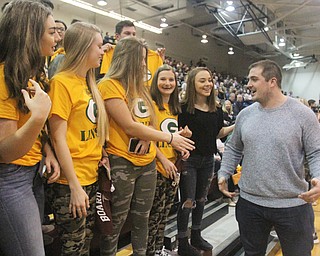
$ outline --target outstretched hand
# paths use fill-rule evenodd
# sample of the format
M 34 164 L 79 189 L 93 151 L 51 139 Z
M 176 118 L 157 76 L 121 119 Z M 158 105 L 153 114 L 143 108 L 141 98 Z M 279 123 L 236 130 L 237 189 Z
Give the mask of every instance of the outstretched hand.
M 180 135 L 183 133 L 183 130 L 172 134 L 173 137 L 172 138 L 171 144 L 173 148 L 179 151 L 184 155 L 189 153 L 189 151 L 191 151 L 195 149 L 194 142 L 191 140 Z

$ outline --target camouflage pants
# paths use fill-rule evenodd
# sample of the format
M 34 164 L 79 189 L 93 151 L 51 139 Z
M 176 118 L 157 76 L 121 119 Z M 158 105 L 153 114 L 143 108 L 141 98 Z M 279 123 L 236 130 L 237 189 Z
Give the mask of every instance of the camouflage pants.
M 54 214 L 55 222 L 58 228 L 61 242 L 62 244 L 61 255 L 65 255 L 84 256 L 90 254 L 90 244 L 93 237 L 93 231 L 95 215 L 95 200 L 97 188 L 97 181 L 96 183 L 83 187 L 89 198 L 90 207 L 87 211 L 87 218 L 73 218 L 72 214 L 69 213 L 70 193 L 70 189 L 68 185 L 64 185 L 55 183 L 50 188 L 50 198 L 52 195 L 52 207 Z
M 100 256 L 109 256 L 116 255 L 117 249 L 117 244 L 120 232 L 126 220 L 128 214 L 130 210 L 132 220 L 131 241 L 133 249 L 133 255 L 146 255 L 147 240 L 148 234 L 148 220 L 153 201 L 156 184 L 156 178 L 155 161 L 145 166 L 135 166 L 129 161 L 123 158 L 112 155 L 109 158 L 111 167 L 113 184 L 115 186 L 115 190 L 112 194 L 112 210 L 113 232 L 111 235 L 105 236 L 101 236 L 100 247 Z
M 154 256 L 156 250 L 161 250 L 164 244 L 164 232 L 170 210 L 174 202 L 178 186 L 172 186 L 172 180 L 165 177 L 159 172 L 157 175 L 157 182 L 155 195 L 152 208 L 150 213 L 149 220 L 149 227 L 148 246 L 146 255 L 150 256 Z

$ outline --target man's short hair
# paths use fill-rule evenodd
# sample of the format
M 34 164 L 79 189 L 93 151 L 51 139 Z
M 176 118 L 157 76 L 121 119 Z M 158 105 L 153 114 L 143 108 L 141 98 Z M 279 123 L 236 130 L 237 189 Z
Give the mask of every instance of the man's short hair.
M 65 24 L 66 23 L 60 20 L 55 20 L 56 23 L 62 23 L 64 26 L 65 30 L 67 30 L 67 25 Z
M 123 20 L 116 24 L 115 31 L 115 33 L 120 35 L 121 34 L 124 27 L 135 27 L 134 23 L 132 21 L 128 20 Z
M 47 7 L 53 10 L 54 10 L 54 6 L 52 2 L 50 1 L 52 0 L 40 0 L 41 3 Z
M 282 74 L 280 66 L 275 62 L 271 60 L 265 59 L 267 60 L 262 60 L 254 63 L 249 66 L 249 70 L 256 67 L 261 67 L 262 69 L 262 76 L 266 79 L 264 80 L 268 81 L 273 77 L 275 77 L 277 80 L 278 87 L 281 88 L 282 76 Z

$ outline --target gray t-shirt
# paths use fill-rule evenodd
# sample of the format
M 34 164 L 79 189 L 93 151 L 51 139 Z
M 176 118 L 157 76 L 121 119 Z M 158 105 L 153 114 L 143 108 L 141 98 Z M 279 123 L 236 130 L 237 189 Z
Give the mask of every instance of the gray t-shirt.
M 241 111 L 237 118 L 234 132 L 230 140 L 226 146 L 218 176 L 229 178 L 238 163 L 243 155 L 242 170 L 242 175 L 239 183 L 240 193 L 241 197 L 255 204 L 267 207 L 281 208 L 298 206 L 307 203 L 298 197 L 298 195 L 308 190 L 308 185 L 305 179 L 305 174 L 303 166 L 305 155 L 309 164 L 311 176 L 320 178 L 320 128 L 317 120 L 314 114 L 310 109 L 294 99 L 288 97 L 285 103 L 279 107 L 271 109 L 263 109 L 259 103 L 255 103 Z

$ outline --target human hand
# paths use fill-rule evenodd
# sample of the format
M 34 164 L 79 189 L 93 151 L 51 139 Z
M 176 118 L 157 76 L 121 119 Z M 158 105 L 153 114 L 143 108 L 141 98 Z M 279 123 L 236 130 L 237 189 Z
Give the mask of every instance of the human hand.
M 139 141 L 135 149 L 135 150 L 134 154 L 135 153 L 139 155 L 144 155 L 148 153 L 149 151 L 150 145 L 150 141 L 139 140 Z
M 113 45 L 109 43 L 105 43 L 107 44 L 102 45 L 102 47 L 101 47 L 104 52 L 107 52 L 113 48 Z
M 21 91 L 23 95 L 25 102 L 26 106 L 27 106 L 31 113 L 31 117 L 39 121 L 44 122 L 47 118 L 51 108 L 51 101 L 48 95 L 43 91 L 38 83 L 31 79 L 29 79 L 33 86 L 32 88 L 22 89 Z
M 312 203 L 316 201 L 317 201 L 320 196 L 320 180 L 316 178 L 313 178 L 311 181 L 312 188 L 310 190 L 299 195 L 298 197 L 302 199 L 308 203 Z
M 170 179 L 173 179 L 174 180 L 176 175 L 177 169 L 177 168 L 171 161 L 167 159 L 163 159 L 161 162 L 161 163 L 163 166 Z
M 189 158 L 190 154 L 190 151 L 186 151 L 188 152 L 182 152 L 181 155 L 183 161 L 185 161 Z
M 56 158 L 53 153 L 51 154 L 47 154 L 45 160 L 46 169 L 46 173 L 48 178 L 47 183 L 50 184 L 55 182 L 60 176 L 60 166 Z
M 214 160 L 217 161 L 221 161 L 221 156 L 219 154 L 215 154 L 214 156 Z
M 88 196 L 81 186 L 79 186 L 79 187 L 73 190 L 72 188 L 71 193 L 69 207 L 69 214 L 70 212 L 73 216 L 73 218 L 76 218 L 78 216 L 79 218 L 86 217 L 87 215 L 87 210 L 90 206 L 89 202 L 89 198 Z
M 192 131 L 189 129 L 187 125 L 183 128 L 181 126 L 179 130 L 181 131 L 181 135 L 185 137 L 190 138 L 192 135 Z
M 184 131 L 178 131 L 180 132 L 172 133 L 172 139 L 171 143 L 172 147 L 181 152 L 182 156 L 183 155 L 190 153 L 188 152 L 195 149 L 194 142 L 191 140 L 180 135 Z
M 164 48 L 158 48 L 157 51 L 158 54 L 162 59 L 163 62 L 165 59 L 165 53 L 166 49 Z
M 106 155 L 107 156 L 103 156 L 99 162 L 98 166 L 101 167 L 101 166 L 105 166 L 105 167 L 110 169 L 110 164 L 108 156 Z
M 222 178 L 219 178 L 218 182 L 219 190 L 226 196 L 230 198 L 235 197 L 237 194 L 234 192 L 229 192 L 227 182 L 226 183 L 226 178 L 224 177 L 220 177 Z

